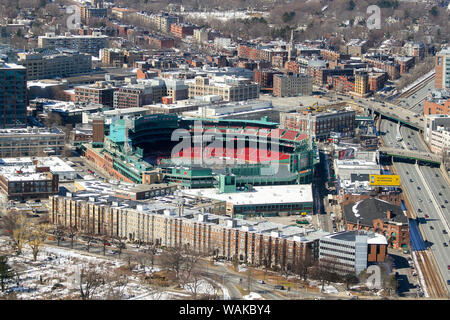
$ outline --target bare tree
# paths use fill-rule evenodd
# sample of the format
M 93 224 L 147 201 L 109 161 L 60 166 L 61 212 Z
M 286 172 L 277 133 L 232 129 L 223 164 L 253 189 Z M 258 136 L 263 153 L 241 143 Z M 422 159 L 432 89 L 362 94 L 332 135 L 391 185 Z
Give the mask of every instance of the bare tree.
M 311 276 L 312 278 L 321 282 L 321 290 L 325 290 L 324 289 L 325 284 L 329 284 L 331 282 L 336 282 L 340 281 L 342 277 L 337 273 L 336 268 L 336 262 L 332 260 L 328 260 L 326 261 L 322 260 L 318 260 L 311 269 Z
M 64 239 L 65 232 L 64 231 L 64 227 L 61 225 L 57 225 L 54 231 L 54 234 L 57 241 L 57 246 L 60 246 L 60 242 Z
M 176 279 L 179 280 L 180 278 L 180 273 L 182 269 L 184 262 L 185 258 L 183 254 L 183 248 L 180 246 L 175 246 L 177 247 L 172 247 L 167 249 L 161 257 L 161 264 L 162 266 L 170 271 L 174 272 L 175 274 Z
M 313 265 L 313 262 L 309 254 L 308 256 L 308 253 L 305 257 L 299 256 L 294 266 L 294 273 L 298 274 L 301 278 L 302 276 L 303 281 L 306 281 L 309 274 L 310 270 Z
M 3 234 L 7 234 L 13 241 L 14 237 L 14 233 L 13 231 L 17 228 L 18 224 L 18 220 L 21 214 L 17 214 L 14 210 L 10 210 L 4 215 L 3 215 L 1 220 L 0 221 L 0 229 L 2 233 Z
M 124 238 L 120 237 L 121 236 L 117 236 L 112 238 L 116 240 L 116 243 L 119 250 L 118 252 L 119 254 L 119 259 L 122 253 L 122 250 L 126 248 L 125 241 L 124 243 Z
M 76 230 L 75 228 L 71 226 L 67 231 L 67 235 L 70 239 L 71 241 L 71 248 L 73 249 L 74 238 L 76 237 Z
M 127 273 L 125 274 L 119 270 L 116 270 L 113 272 L 105 275 L 105 282 L 107 287 L 106 290 L 105 300 L 122 300 L 125 295 L 125 290 L 129 282 Z
M 91 247 L 93 242 L 95 239 L 93 235 L 89 233 L 84 233 L 83 235 L 84 239 L 86 242 L 86 249 L 89 253 L 90 247 Z
M 79 287 L 80 293 L 82 300 L 89 300 L 93 299 L 94 294 L 99 287 L 105 283 L 104 276 L 100 273 L 96 271 L 95 266 L 90 265 L 84 267 L 80 270 L 79 281 Z

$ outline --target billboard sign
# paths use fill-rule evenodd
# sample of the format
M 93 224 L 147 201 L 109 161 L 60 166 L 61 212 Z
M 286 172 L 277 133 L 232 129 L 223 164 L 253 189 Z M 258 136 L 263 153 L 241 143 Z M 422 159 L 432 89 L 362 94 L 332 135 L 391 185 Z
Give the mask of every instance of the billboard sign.
M 349 149 L 340 150 L 338 154 L 338 159 L 340 160 L 353 159 L 355 155 L 354 154 L 354 149 L 352 148 L 347 148 Z
M 398 175 L 370 175 L 370 185 L 377 186 L 399 186 L 400 184 L 400 176 Z

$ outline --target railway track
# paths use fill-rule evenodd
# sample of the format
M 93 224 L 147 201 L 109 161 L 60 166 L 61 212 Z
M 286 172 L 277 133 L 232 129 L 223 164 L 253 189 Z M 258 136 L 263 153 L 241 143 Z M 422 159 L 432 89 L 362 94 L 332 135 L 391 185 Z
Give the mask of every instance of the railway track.
M 400 99 L 407 98 L 412 95 L 414 94 L 421 89 L 426 85 L 427 85 L 430 80 L 431 82 L 433 78 L 434 80 L 435 74 L 433 73 L 422 81 L 410 89 L 401 94 L 397 97 L 396 96 L 395 101 L 399 101 Z
M 441 278 L 433 257 L 430 251 L 429 250 L 425 251 L 416 251 L 417 261 L 422 272 L 425 283 L 429 297 L 433 299 L 446 298 L 448 299 L 447 289 L 443 287 L 443 281 Z

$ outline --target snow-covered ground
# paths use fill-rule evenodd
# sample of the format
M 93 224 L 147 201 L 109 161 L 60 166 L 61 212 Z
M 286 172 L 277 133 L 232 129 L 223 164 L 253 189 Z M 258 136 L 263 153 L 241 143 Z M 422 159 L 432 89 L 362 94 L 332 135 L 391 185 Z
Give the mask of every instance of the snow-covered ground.
M 255 14 L 259 16 L 260 15 L 263 17 L 267 17 L 269 14 L 266 12 L 232 11 L 223 11 L 219 12 L 188 12 L 183 14 L 190 18 L 192 18 L 211 19 L 209 18 L 217 19 L 222 21 L 226 21 L 236 19 L 251 19 Z
M 64 248 L 54 247 L 43 247 L 38 255 L 37 261 L 33 262 L 31 250 L 25 245 L 22 255 L 8 255 L 8 264 L 18 273 L 19 281 L 14 280 L 8 287 L 8 292 L 15 292 L 18 299 L 34 300 L 47 299 L 51 300 L 62 299 L 80 299 L 79 279 L 80 270 L 89 266 L 99 273 L 111 276 L 118 270 L 121 276 L 126 276 L 126 281 L 115 288 L 113 281 L 100 286 L 94 294 L 94 299 L 105 299 L 110 288 L 120 292 L 121 299 L 152 300 L 163 300 L 184 299 L 192 295 L 192 291 L 185 287 L 185 292 L 174 292 L 165 289 L 156 291 L 145 283 L 142 278 L 149 275 L 153 272 L 157 272 L 160 268 L 154 268 L 146 267 L 144 272 L 143 268 L 139 266 L 135 267 L 132 272 L 121 270 L 127 270 L 127 264 L 123 261 L 96 256 Z M 197 289 L 197 293 L 218 294 L 209 281 L 201 280 Z M 10 248 L 8 240 L 0 238 L 0 247 L 4 253 Z
M 242 297 L 244 298 L 242 299 L 247 300 L 264 300 L 262 296 L 257 293 L 254 292 L 250 292 L 250 294 Z

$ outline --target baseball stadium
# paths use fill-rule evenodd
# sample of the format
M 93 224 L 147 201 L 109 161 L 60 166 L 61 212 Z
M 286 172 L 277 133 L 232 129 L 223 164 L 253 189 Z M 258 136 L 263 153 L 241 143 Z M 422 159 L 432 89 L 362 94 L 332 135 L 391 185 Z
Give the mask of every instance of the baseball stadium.
M 101 127 L 105 134 L 102 140 L 83 145 L 83 152 L 87 158 L 119 180 L 140 184 L 161 181 L 180 184 L 183 188 L 204 188 L 218 186 L 220 176 L 234 175 L 237 187 L 296 184 L 307 184 L 312 182 L 315 164 L 319 161 L 316 146 L 305 133 L 278 128 L 278 123 L 270 122 L 266 118 L 255 120 L 180 118 L 175 114 L 153 114 L 129 119 L 119 119 L 111 123 L 108 128 Z M 94 137 L 99 135 L 94 132 Z

